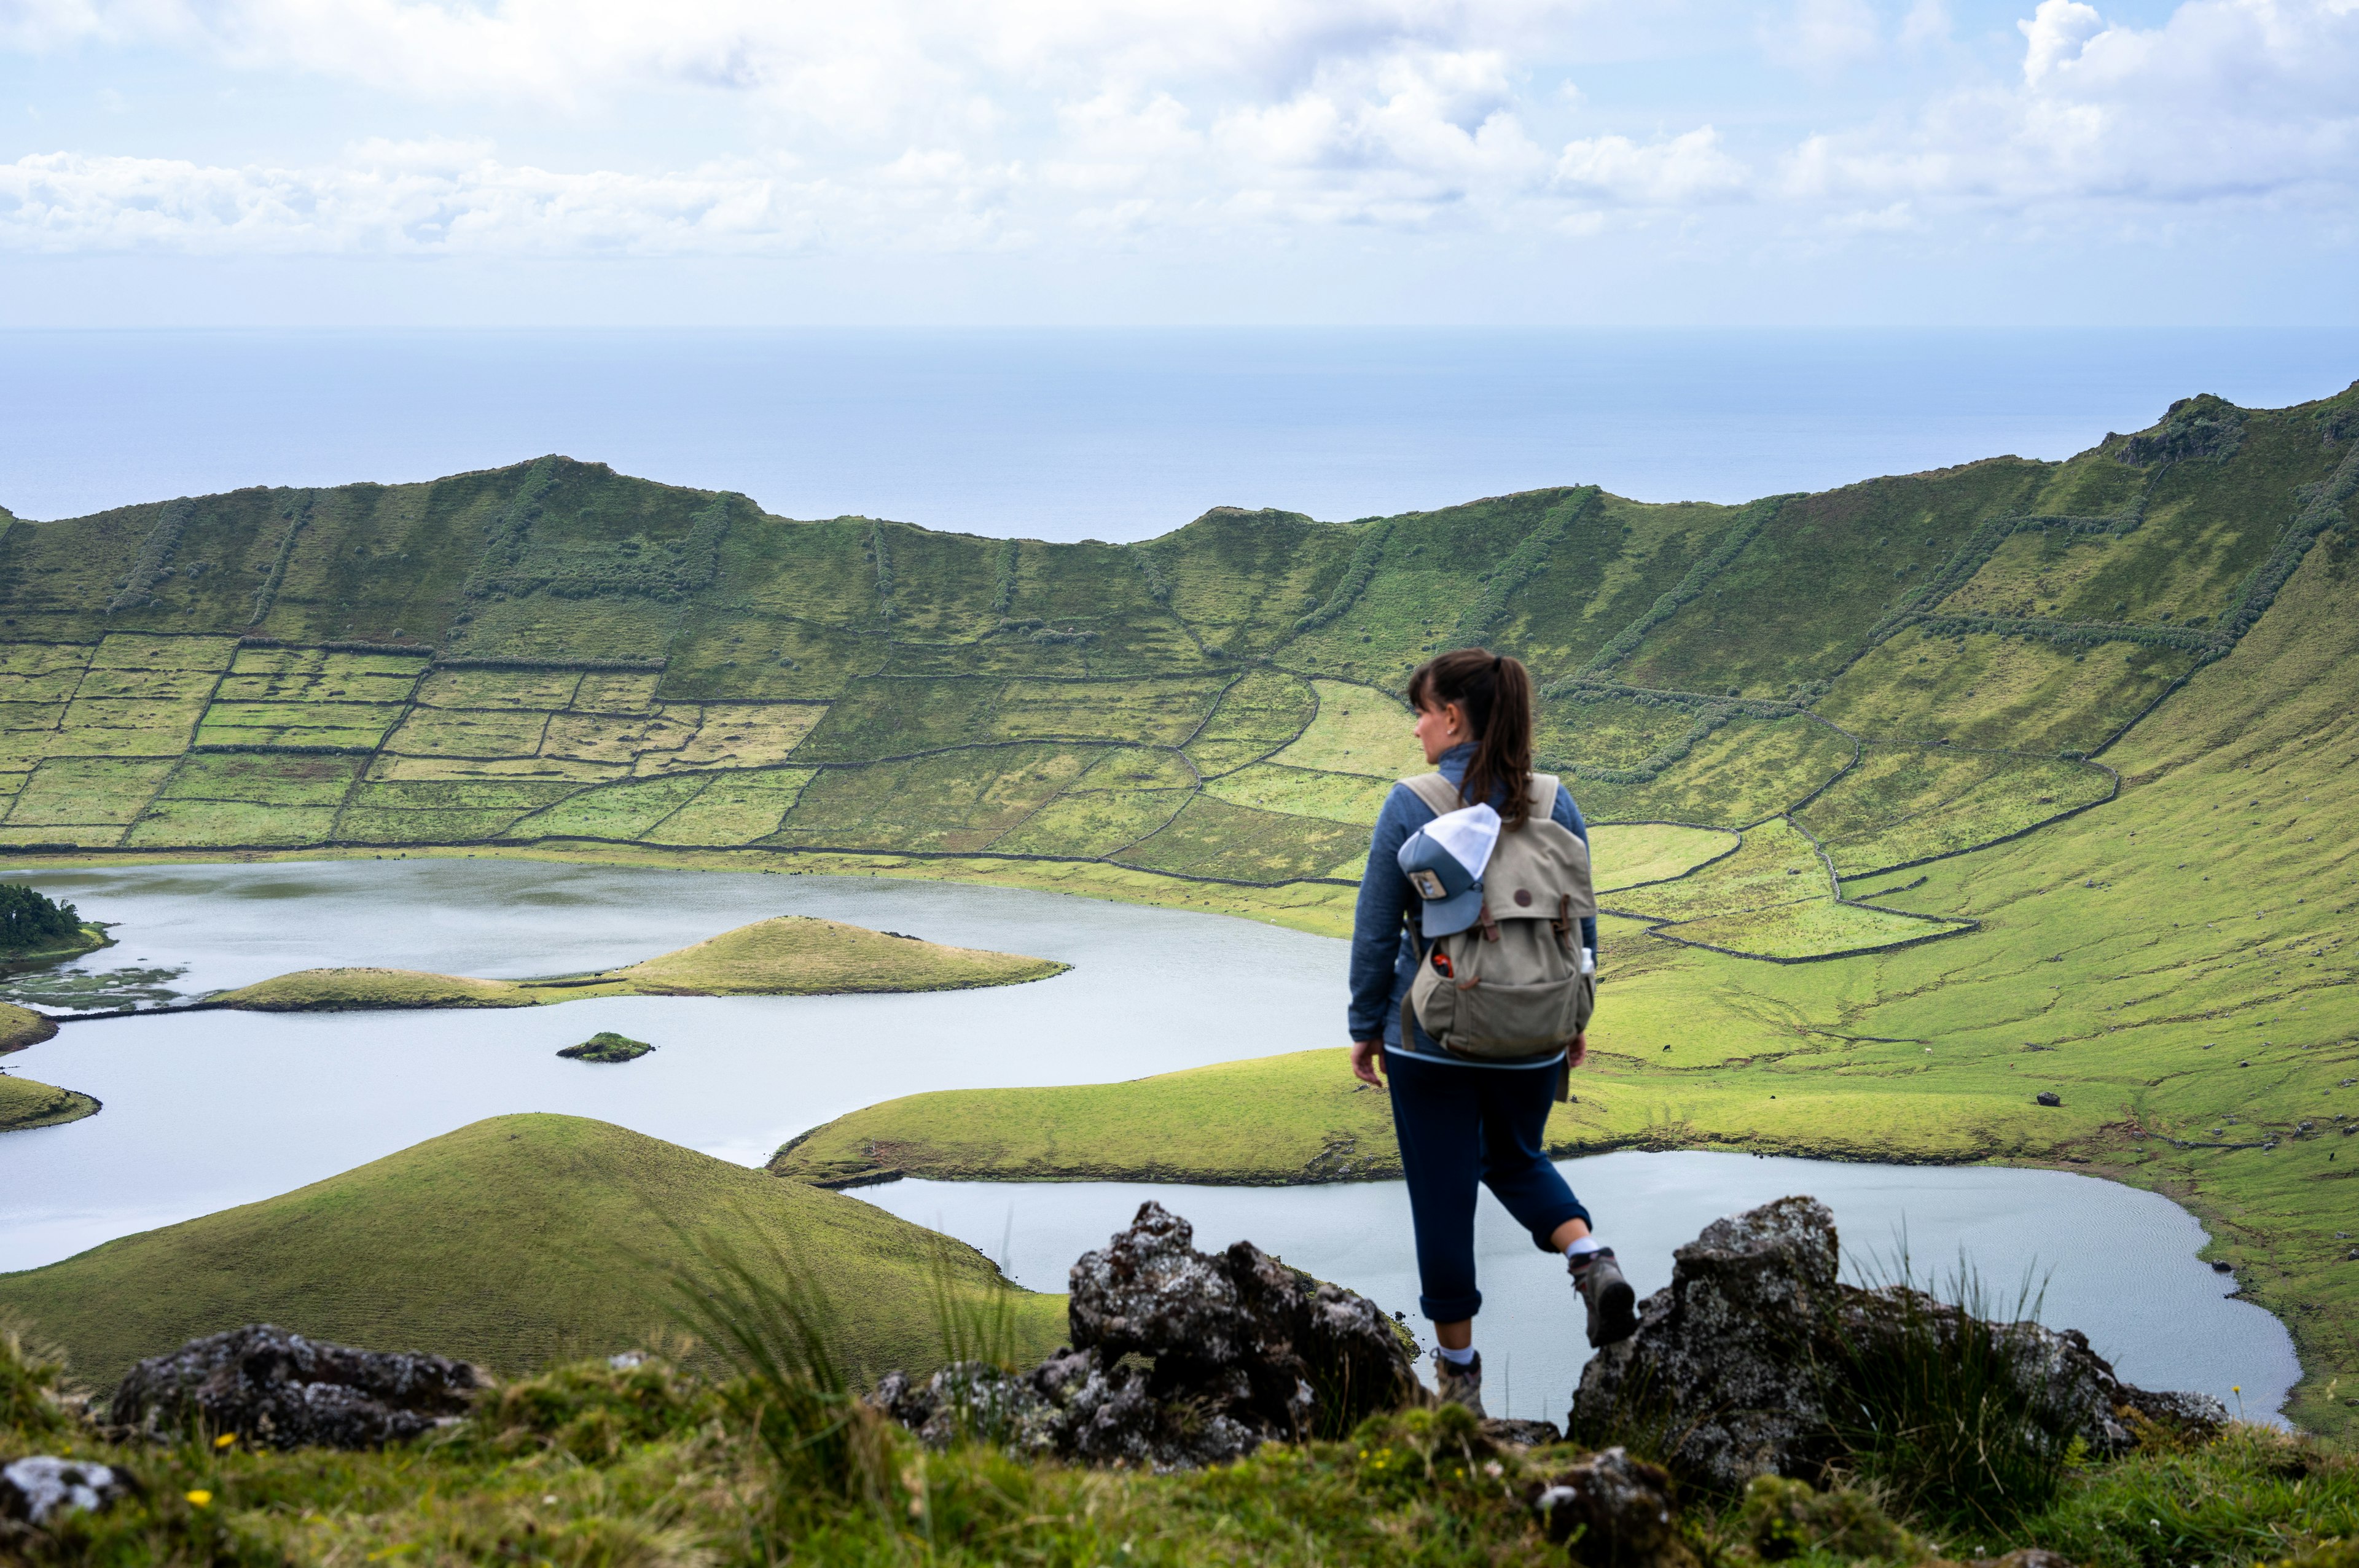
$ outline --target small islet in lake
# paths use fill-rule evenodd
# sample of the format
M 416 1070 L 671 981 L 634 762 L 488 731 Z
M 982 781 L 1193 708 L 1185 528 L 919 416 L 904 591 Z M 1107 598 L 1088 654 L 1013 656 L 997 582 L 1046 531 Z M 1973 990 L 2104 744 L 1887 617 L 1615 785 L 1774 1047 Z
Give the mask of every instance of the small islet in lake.
M 810 915 L 1072 964 L 1050 981 L 972 990 L 875 996 L 612 998 L 517 1010 L 266 1014 L 213 1011 L 79 1022 L 8 1060 L 12 1070 L 98 1097 L 102 1115 L 0 1138 L 0 1271 L 38 1267 L 114 1238 L 290 1191 L 490 1115 L 540 1110 L 594 1117 L 752 1166 L 806 1128 L 889 1098 L 933 1089 L 1104 1082 L 1336 1044 L 1343 943 L 1236 919 L 1028 892 L 897 880 L 604 868 L 489 860 L 429 859 L 46 871 L 24 880 L 116 925 L 117 945 L 59 973 L 177 970 L 165 988 L 186 999 L 307 968 L 375 964 L 513 979 L 605 969 L 775 914 Z M 2004 1307 L 2027 1280 L 2049 1323 L 2079 1327 L 2136 1382 L 2212 1392 L 2254 1416 L 2272 1414 L 2299 1372 L 2286 1329 L 2197 1260 L 2201 1227 L 2164 1197 L 2053 1171 L 1838 1164 L 1728 1154 L 1622 1152 L 1564 1163 L 1645 1292 L 1669 1279 L 1669 1250 L 1712 1218 L 1790 1192 L 1810 1191 L 1834 1207 L 1853 1270 L 1949 1276 L 1964 1257 Z M 1196 1223 L 1200 1245 L 1249 1238 L 1294 1264 L 1407 1312 L 1416 1301 L 1403 1191 L 1397 1182 L 1264 1188 L 904 1181 L 856 1195 L 982 1248 L 1029 1289 L 1062 1290 L 1062 1270 L 1153 1195 Z M 1562 1273 L 1484 1199 L 1479 1233 L 1488 1304 L 1480 1326 L 1516 1414 L 1557 1414 L 1586 1351 Z M 592 1071 L 557 1054 L 603 1033 L 663 1045 L 622 1072 Z M 1225 1017 L 1256 1020 L 1250 1033 L 1205 1028 L 1201 998 L 1218 990 Z

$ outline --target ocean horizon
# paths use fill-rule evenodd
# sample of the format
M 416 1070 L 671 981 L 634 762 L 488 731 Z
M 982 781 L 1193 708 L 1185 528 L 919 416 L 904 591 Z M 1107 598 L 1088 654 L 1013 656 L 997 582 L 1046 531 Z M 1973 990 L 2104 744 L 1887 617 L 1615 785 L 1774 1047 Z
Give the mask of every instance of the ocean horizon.
M 2011 454 L 2054 460 L 2155 421 L 2174 399 L 2206 391 L 2256 407 L 2331 395 L 2359 377 L 2359 330 L 992 330 L 847 329 L 756 330 L 27 330 L 0 332 L 0 505 L 38 520 L 237 487 L 415 481 L 560 453 L 666 483 L 739 491 L 781 516 L 873 515 L 961 532 L 1058 540 L 1147 538 L 1175 529 L 1213 506 L 1273 507 L 1332 521 L 1430 509 L 1515 491 L 1591 482 L 1639 501 L 1740 501 Z

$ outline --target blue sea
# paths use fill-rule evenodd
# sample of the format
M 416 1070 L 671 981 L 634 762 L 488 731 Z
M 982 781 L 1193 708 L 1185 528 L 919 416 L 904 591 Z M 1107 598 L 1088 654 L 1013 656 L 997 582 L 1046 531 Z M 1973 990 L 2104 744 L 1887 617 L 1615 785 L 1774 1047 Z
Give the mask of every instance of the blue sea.
M 560 452 L 657 480 L 745 492 L 771 512 L 801 518 L 858 513 L 985 535 L 1128 540 L 1163 534 L 1217 504 L 1278 507 L 1340 521 L 1538 487 L 1593 482 L 1635 499 L 1735 501 L 2012 453 L 2055 460 L 2155 420 L 2175 397 L 2209 391 L 2256 407 L 2332 395 L 2359 377 L 2359 330 L 897 330 L 0 331 L 0 504 L 33 519 L 237 487 L 419 480 Z

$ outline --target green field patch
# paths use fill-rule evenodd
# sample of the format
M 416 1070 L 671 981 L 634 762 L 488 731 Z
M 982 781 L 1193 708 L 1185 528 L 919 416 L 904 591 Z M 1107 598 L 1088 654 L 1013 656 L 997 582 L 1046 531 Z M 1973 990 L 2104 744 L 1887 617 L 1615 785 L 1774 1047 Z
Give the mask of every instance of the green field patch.
M 1654 927 L 1652 935 L 1662 939 L 1711 947 L 1750 957 L 1790 960 L 1812 959 L 1876 949 L 1972 930 L 1972 922 L 1932 920 L 1823 899 L 1810 900 L 1735 912 Z
M 553 1115 L 516 1115 L 485 1120 L 289 1194 L 119 1240 L 61 1263 L 0 1279 L 0 1300 L 65 1344 L 82 1377 L 112 1381 L 137 1359 L 243 1323 L 269 1321 L 326 1341 L 425 1346 L 513 1372 L 660 1338 L 666 1278 L 701 1264 L 690 1238 L 703 1236 L 747 1259 L 790 1255 L 845 1312 L 836 1325 L 846 1364 L 867 1368 L 932 1366 L 940 1359 L 932 1308 L 939 1269 L 955 1297 L 981 1299 L 997 1272 L 979 1252 L 932 1246 L 929 1233 L 860 1201 L 775 1178 L 603 1122 Z M 1053 1348 L 1064 1328 L 1062 1298 L 1016 1293 L 1016 1342 L 1027 1360 Z
M 130 847 L 292 847 L 327 843 L 334 837 L 339 807 L 333 805 L 300 806 L 212 799 L 159 799 L 133 826 L 122 842 Z
M 94 667 L 83 675 L 75 694 L 77 699 L 122 698 L 183 704 L 202 701 L 210 697 L 220 677 L 212 671 L 194 670 L 105 669 Z
M 41 762 L 12 802 L 5 822 L 12 827 L 56 824 L 92 826 L 128 824 L 153 795 L 173 766 L 169 762 L 55 757 Z
M 225 671 L 239 646 L 235 637 L 158 635 L 132 633 L 111 633 L 103 639 L 90 661 L 92 671 L 138 669 L 157 671 Z
M 1193 679 L 1182 681 L 1149 680 L 1111 681 L 1010 681 L 1002 688 L 990 738 L 1013 740 L 1054 739 L 1119 741 L 1148 745 L 1174 746 L 1189 739 L 1203 723 L 1222 690 L 1220 681 Z
M 484 759 L 436 757 L 402 757 L 380 754 L 370 764 L 369 777 L 374 781 L 569 780 L 583 783 L 611 783 L 629 776 L 628 764 L 540 756 Z
M 808 735 L 800 760 L 813 762 L 858 762 L 969 744 L 992 733 L 1000 694 L 1007 683 L 995 677 L 971 679 L 864 679 L 852 682 Z
M 1941 748 L 1873 746 L 1864 749 L 1861 763 L 1800 813 L 1799 820 L 1826 848 L 1840 874 L 1846 877 L 1952 853 L 2004 838 L 2107 797 L 2114 786 L 2110 774 L 2091 764 Z
M 556 664 L 572 660 L 620 660 L 638 657 L 667 645 L 682 611 L 678 605 L 621 599 L 566 599 L 538 593 L 522 598 L 472 601 L 461 616 L 453 617 L 448 639 L 440 651 L 442 656 Z
M 540 756 L 627 764 L 644 762 L 648 772 L 658 765 L 660 754 L 678 753 L 695 735 L 703 715 L 696 705 L 669 705 L 658 713 L 641 714 L 561 712 L 550 716 L 538 752 Z
M 700 793 L 709 781 L 703 775 L 625 782 L 586 790 L 518 821 L 506 831 L 510 838 L 571 837 L 631 841 L 638 838 Z
M 572 782 L 510 779 L 472 779 L 461 781 L 366 781 L 356 787 L 337 825 L 336 838 L 356 843 L 416 844 L 474 842 L 495 838 L 524 815 L 557 802 L 581 787 Z
M 1092 750 L 1089 767 L 1070 791 L 1193 790 L 1199 780 L 1180 752 L 1165 749 L 1109 747 Z
M 1981 633 L 1931 638 L 1911 626 L 1868 652 L 1836 682 L 1818 708 L 1835 722 L 1864 737 L 2030 752 L 2092 751 L 2149 707 L 2170 683 L 2194 667 L 2197 655 L 2184 649 L 2109 642 L 2081 649 L 2033 638 Z
M 1669 824 L 1591 825 L 1589 833 L 1594 888 L 1601 892 L 1679 877 L 1733 849 L 1740 841 L 1734 833 Z
M 715 607 L 690 611 L 680 633 L 670 643 L 659 690 L 665 700 L 830 700 L 842 694 L 850 682 L 878 674 L 892 656 L 892 646 L 882 635 L 864 635 L 845 627 L 798 616 L 769 616 Z M 807 600 L 799 607 L 808 615 L 825 611 Z M 806 592 L 816 585 L 806 580 L 792 587 Z
M 495 758 L 534 756 L 538 751 L 551 716 L 544 711 L 451 710 L 420 707 L 413 709 L 386 742 L 386 750 L 400 755 Z
M 653 711 L 656 702 L 656 692 L 661 677 L 658 673 L 593 671 L 583 674 L 570 706 L 578 712 L 641 714 Z
M 206 709 L 201 721 L 202 730 L 259 729 L 273 730 L 292 726 L 361 730 L 383 735 L 406 711 L 405 704 L 359 701 L 215 701 Z
M 579 669 L 520 669 L 464 667 L 434 669 L 419 688 L 416 700 L 423 707 L 451 709 L 563 709 L 571 705 L 584 676 Z
M 59 825 L 22 826 L 0 825 L 0 848 L 71 848 L 92 849 L 113 848 L 120 843 L 127 828 L 118 825 Z
M 84 677 L 81 668 L 71 667 L 43 674 L 0 674 L 0 705 L 10 707 L 46 705 L 60 708 L 71 698 Z
M 44 703 L 10 701 L 0 703 L 0 731 L 12 730 L 38 731 L 56 730 L 62 720 L 66 708 L 65 702 Z
M 1258 763 L 1206 784 L 1204 793 L 1231 804 L 1372 827 L 1378 812 L 1394 784 L 1363 774 L 1321 772 L 1271 763 Z
M 212 697 L 215 702 L 284 704 L 348 703 L 406 706 L 418 682 L 414 674 L 359 675 L 335 674 L 234 674 L 223 677 Z
M 1749 828 L 1734 852 L 1669 881 L 1625 888 L 1613 898 L 1613 912 L 1657 920 L 1681 921 L 1816 898 L 1832 901 L 1835 890 L 1810 838 L 1787 820 L 1778 817 Z
M 51 752 L 53 744 L 60 737 L 54 730 L 15 730 L 0 728 L 0 772 L 19 773 L 29 771 Z
M 231 665 L 229 679 L 270 678 L 291 680 L 305 677 L 322 677 L 332 684 L 348 679 L 383 682 L 399 680 L 413 683 L 428 668 L 429 655 L 360 652 L 301 646 L 280 647 L 240 646 Z
M 1299 738 L 1268 759 L 1272 762 L 1310 770 L 1356 773 L 1393 780 L 1431 771 L 1413 733 L 1414 716 L 1402 702 L 1372 688 L 1333 681 L 1315 680 L 1310 682 L 1319 700 L 1318 713 Z
M 33 755 L 75 757 L 169 758 L 182 754 L 188 748 L 193 720 L 202 710 L 194 708 L 182 716 L 182 722 L 150 726 L 68 726 L 54 733 L 21 732 Z M 0 737 L 0 755 L 8 754 L 5 742 L 13 737 Z
M 724 772 L 707 775 L 708 784 L 676 812 L 652 827 L 643 837 L 650 843 L 686 846 L 731 846 L 751 844 L 776 832 L 814 773 L 814 770 L 783 768 Z
M 912 849 L 938 851 L 980 849 L 1009 832 L 1076 780 L 1092 759 L 1087 752 L 1036 744 L 978 748 L 862 767 L 824 770 L 808 784 L 777 832 L 764 842 L 792 847 Z
M 365 762 L 358 757 L 223 753 L 192 753 L 180 760 L 162 786 L 158 800 L 240 802 L 272 806 L 333 806 L 341 804 Z
M 1252 670 L 1231 686 L 1208 720 L 1185 748 L 1191 762 L 1206 777 L 1229 773 L 1292 742 L 1314 716 L 1318 699 L 1309 684 L 1299 677 L 1277 670 Z
M 1267 885 L 1321 875 L 1356 849 L 1365 851 L 1368 828 L 1243 806 L 1201 795 L 1190 800 L 1168 827 L 1120 855 L 1121 863 L 1179 874 L 1217 878 Z
M 1564 781 L 1591 821 L 1674 821 L 1711 827 L 1740 827 L 1788 809 L 1838 775 L 1853 761 L 1853 742 L 1825 725 L 1799 716 L 1778 719 L 1734 719 L 1696 742 L 1686 756 L 1662 769 L 1653 779 L 1638 783 L 1614 783 L 1569 775 Z
M 0 673 L 16 677 L 36 677 L 60 673 L 78 673 L 87 667 L 95 650 L 95 644 L 0 642 Z
M 1695 705 L 1669 700 L 1572 693 L 1542 698 L 1537 705 L 1533 742 L 1536 762 L 1546 770 L 1560 771 L 1580 765 L 1617 769 L 1635 769 L 1679 744 L 1695 724 L 1699 713 Z
M 1092 858 L 1108 857 L 1161 829 L 1192 797 L 1192 790 L 1167 788 L 1133 790 L 1072 789 L 1046 804 L 1014 830 L 989 846 L 997 852 Z
M 206 707 L 201 697 L 152 698 L 128 697 L 78 697 L 67 706 L 61 727 L 67 730 L 170 730 L 179 742 L 184 744 L 190 728 L 201 718 Z
M 829 709 L 814 703 L 763 704 L 709 702 L 702 705 L 697 729 L 676 752 L 653 750 L 641 757 L 638 771 L 643 773 L 678 769 L 756 768 L 776 765 L 798 751 Z

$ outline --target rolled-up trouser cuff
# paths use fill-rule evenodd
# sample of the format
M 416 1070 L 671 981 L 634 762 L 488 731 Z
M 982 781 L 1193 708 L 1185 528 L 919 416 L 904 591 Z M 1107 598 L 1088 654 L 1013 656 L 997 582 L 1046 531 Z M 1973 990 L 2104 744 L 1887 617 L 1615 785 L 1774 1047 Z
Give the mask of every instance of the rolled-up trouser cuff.
M 1439 1323 L 1450 1323 L 1469 1320 L 1479 1314 L 1483 1299 L 1480 1292 L 1466 1295 L 1442 1298 L 1419 1295 L 1419 1302 L 1420 1313 L 1429 1320 Z
M 1594 1223 L 1585 1207 L 1574 1199 L 1548 1211 L 1548 1217 L 1533 1224 L 1530 1233 L 1537 1248 L 1545 1252 L 1558 1252 L 1551 1238 L 1555 1231 L 1569 1220 L 1578 1218 L 1593 1227 Z

